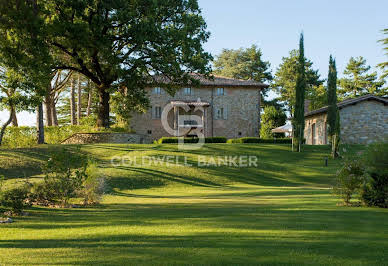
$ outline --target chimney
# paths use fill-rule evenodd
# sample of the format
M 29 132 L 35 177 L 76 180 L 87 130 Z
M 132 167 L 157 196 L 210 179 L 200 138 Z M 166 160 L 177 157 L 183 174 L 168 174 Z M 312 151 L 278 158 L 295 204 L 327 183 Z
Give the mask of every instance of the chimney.
M 309 112 L 310 110 L 310 108 L 311 100 L 306 99 L 304 102 L 304 112 L 305 114 Z

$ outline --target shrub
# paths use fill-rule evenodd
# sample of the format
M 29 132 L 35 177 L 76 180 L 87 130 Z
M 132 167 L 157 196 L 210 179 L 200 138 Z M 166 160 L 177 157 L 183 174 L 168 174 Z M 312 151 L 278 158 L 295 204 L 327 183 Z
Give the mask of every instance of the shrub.
M 365 178 L 365 170 L 363 165 L 360 160 L 347 160 L 342 167 L 336 174 L 336 183 L 333 189 L 333 192 L 343 199 L 344 203 L 348 205 L 352 197 L 356 192 L 360 192 L 360 190 L 364 182 Z
M 0 205 L 4 207 L 9 209 L 11 213 L 17 215 L 21 214 L 24 208 L 28 206 L 27 201 L 29 190 L 27 186 L 21 186 L 23 187 L 14 188 L 9 190 L 3 191 L 0 195 Z
M 34 185 L 31 200 L 43 205 L 60 203 L 63 206 L 67 206 L 70 199 L 71 198 L 76 196 L 86 178 L 86 161 L 84 157 L 76 153 L 70 155 L 64 148 L 63 150 L 52 155 L 52 156 L 43 167 L 43 171 L 45 175 L 43 183 Z M 85 165 L 77 169 L 73 169 L 78 165 Z
M 292 143 L 292 139 L 288 138 L 279 138 L 267 139 L 263 139 L 255 137 L 241 137 L 243 138 L 234 139 L 230 139 L 226 142 L 229 143 L 265 143 L 272 144 L 270 143 L 283 144 L 290 144 Z
M 105 179 L 99 177 L 96 163 L 89 161 L 87 162 L 85 157 L 74 154 L 72 155 L 64 150 L 62 150 L 51 157 L 43 168 L 44 173 L 45 175 L 43 183 L 37 183 L 33 185 L 30 199 L 31 201 L 41 205 L 53 205 L 60 204 L 60 206 L 65 207 L 69 205 L 69 201 L 71 198 L 82 197 L 84 205 L 95 204 L 99 202 L 105 190 Z M 81 164 L 81 167 L 77 167 Z
M 367 171 L 369 175 L 368 181 L 363 188 L 361 196 L 364 203 L 369 206 L 376 206 L 386 208 L 388 208 L 388 143 L 377 143 L 369 146 L 365 154 L 365 163 Z
M 162 137 L 156 142 L 159 144 L 177 144 L 179 139 L 178 137 Z M 205 143 L 225 143 L 227 142 L 227 138 L 225 137 L 208 137 L 206 138 L 205 139 Z M 195 137 L 187 137 L 185 138 L 184 139 L 184 143 L 198 143 L 198 141 L 199 139 Z
M 225 143 L 227 142 L 227 138 L 225 137 L 208 137 L 206 138 L 205 139 L 205 143 Z
M 79 196 L 83 198 L 83 204 L 86 205 L 96 204 L 99 203 L 106 189 L 106 184 L 105 179 L 99 176 L 97 164 L 94 162 L 89 161 L 88 166 L 86 169 L 86 174 L 87 178 L 85 179 L 79 192 Z

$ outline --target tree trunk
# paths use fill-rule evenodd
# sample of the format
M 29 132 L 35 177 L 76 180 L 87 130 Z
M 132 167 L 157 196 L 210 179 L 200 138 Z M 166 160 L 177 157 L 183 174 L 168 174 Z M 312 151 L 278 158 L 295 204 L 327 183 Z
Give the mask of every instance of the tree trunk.
M 71 123 L 72 125 L 76 125 L 77 124 L 76 120 L 75 99 L 75 93 L 74 78 L 72 78 L 71 83 L 71 90 L 70 103 Z
M 14 107 L 11 107 L 10 110 L 10 114 L 9 118 L 6 122 L 2 127 L 0 133 L 0 146 L 1 146 L 4 134 L 5 134 L 6 127 L 12 122 L 14 113 L 15 113 L 15 111 Z
M 91 112 L 92 98 L 92 89 L 90 85 L 90 79 L 88 82 L 88 86 L 89 90 L 88 93 L 88 97 L 87 112 L 86 111 L 87 116 L 90 116 Z
M 57 112 L 55 102 L 54 100 L 51 110 L 51 111 L 53 126 L 59 126 L 58 121 Z
M 108 128 L 110 127 L 109 122 L 109 116 L 110 108 L 109 104 L 110 96 L 109 92 L 107 90 L 108 86 L 104 85 L 100 85 L 98 88 L 99 100 L 98 113 L 97 122 L 97 126 L 100 127 Z
M 50 93 L 49 93 L 45 96 L 44 107 L 45 105 L 45 110 L 46 126 L 51 126 L 53 125 L 52 116 L 52 101 Z
M 37 117 L 37 143 L 40 144 L 44 144 L 44 129 L 43 112 L 43 104 L 41 103 L 40 102 L 36 109 Z
M 78 85 L 77 83 L 78 87 L 77 100 L 77 124 L 80 125 L 81 115 L 82 108 L 81 104 L 82 102 L 82 90 L 80 80 L 80 75 L 78 75 Z
M 18 127 L 18 122 L 15 109 L 14 107 L 10 107 L 14 110 L 11 110 L 12 118 L 12 126 L 17 127 Z

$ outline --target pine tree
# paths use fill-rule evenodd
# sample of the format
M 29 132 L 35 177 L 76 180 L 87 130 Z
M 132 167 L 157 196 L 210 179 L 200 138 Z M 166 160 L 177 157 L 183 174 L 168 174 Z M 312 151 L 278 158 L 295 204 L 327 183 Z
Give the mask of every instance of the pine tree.
M 299 47 L 298 70 L 295 88 L 296 94 L 296 98 L 294 114 L 293 121 L 293 150 L 300 152 L 304 137 L 304 105 L 306 86 L 305 64 L 304 49 L 304 37 L 302 33 L 300 37 Z
M 296 97 L 295 92 L 296 80 L 298 71 L 299 53 L 298 48 L 290 51 L 288 56 L 282 58 L 282 63 L 278 67 L 275 74 L 274 82 L 271 87 L 280 95 L 279 100 L 284 102 L 287 107 L 287 109 L 290 113 L 294 113 Z M 326 105 L 326 95 L 322 95 L 324 92 L 322 85 L 324 81 L 320 76 L 318 70 L 314 68 L 313 62 L 305 57 L 305 64 L 306 93 L 306 99 L 311 100 L 311 109 L 317 109 Z
M 337 77 L 336 62 L 330 54 L 329 64 L 329 68 L 327 85 L 328 107 L 327 120 L 329 128 L 328 129 L 328 135 L 330 142 L 332 146 L 332 155 L 334 159 L 337 155 L 337 151 L 339 142 L 340 127 L 339 122 L 339 111 L 337 105 Z
M 339 85 L 338 96 L 342 99 L 349 97 L 355 98 L 356 97 L 368 94 L 384 95 L 386 93 L 381 89 L 384 84 L 384 80 L 378 78 L 377 72 L 370 73 L 371 67 L 367 64 L 365 59 L 361 56 L 355 58 L 351 57 L 344 71 L 344 77 L 338 81 Z

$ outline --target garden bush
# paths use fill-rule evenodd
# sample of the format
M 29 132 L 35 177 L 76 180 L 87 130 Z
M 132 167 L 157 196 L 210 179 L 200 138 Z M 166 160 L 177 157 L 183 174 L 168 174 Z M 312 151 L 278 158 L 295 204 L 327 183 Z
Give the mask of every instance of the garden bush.
M 96 163 L 90 160 L 86 169 L 86 178 L 83 183 L 81 188 L 78 193 L 81 198 L 82 196 L 83 204 L 86 205 L 91 205 L 99 203 L 102 197 L 106 190 L 106 183 L 105 178 L 101 177 L 99 174 L 98 168 Z
M 279 138 L 267 139 L 263 139 L 256 137 L 243 137 L 241 138 L 234 139 L 230 139 L 226 142 L 229 143 L 265 143 L 272 144 L 270 143 L 283 144 L 290 144 L 292 143 L 292 139 L 288 138 Z
M 362 190 L 362 199 L 365 204 L 369 206 L 376 206 L 386 208 L 388 208 L 388 143 L 377 143 L 369 146 L 365 154 L 365 164 L 367 172 L 369 176 L 367 181 Z
M 162 137 L 156 142 L 159 144 L 177 144 L 179 139 L 178 137 Z M 225 137 L 208 137 L 206 138 L 205 139 L 205 143 L 225 143 L 227 142 L 227 138 Z M 198 143 L 198 141 L 199 139 L 195 137 L 187 137 L 185 138 L 184 139 L 184 143 Z
M 0 194 L 0 206 L 1 206 L 7 210 L 7 209 L 14 215 L 20 215 L 23 211 L 23 209 L 30 205 L 27 203 L 27 199 L 29 194 L 29 190 L 28 186 L 23 186 L 21 187 L 15 188 L 3 191 Z
M 364 166 L 361 160 L 347 160 L 343 165 L 336 175 L 336 183 L 332 191 L 337 195 L 343 200 L 346 205 L 349 205 L 351 199 L 355 193 L 360 193 L 362 185 L 364 184 L 365 178 L 365 171 Z
M 82 198 L 82 203 L 86 205 L 98 203 L 104 192 L 105 188 L 105 180 L 97 175 L 97 166 L 94 162 L 85 160 L 87 158 L 77 153 L 69 154 L 67 150 L 62 150 L 51 157 L 43 168 L 44 175 L 44 182 L 33 184 L 30 200 L 35 203 L 41 205 L 58 205 L 64 207 L 69 206 L 70 199 L 75 198 Z

